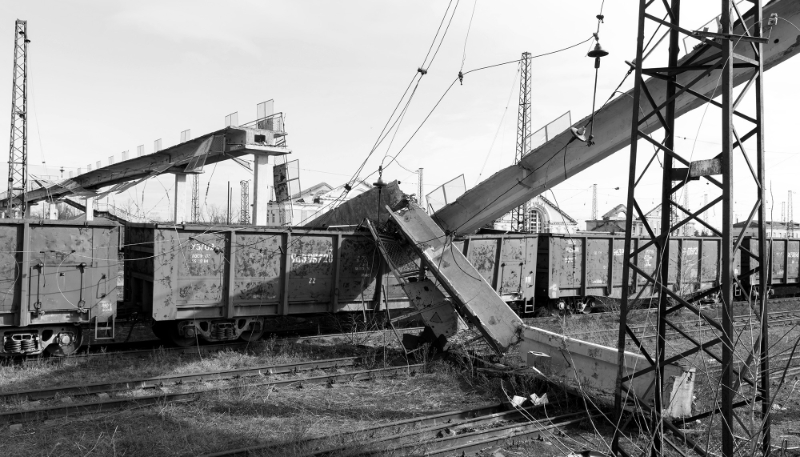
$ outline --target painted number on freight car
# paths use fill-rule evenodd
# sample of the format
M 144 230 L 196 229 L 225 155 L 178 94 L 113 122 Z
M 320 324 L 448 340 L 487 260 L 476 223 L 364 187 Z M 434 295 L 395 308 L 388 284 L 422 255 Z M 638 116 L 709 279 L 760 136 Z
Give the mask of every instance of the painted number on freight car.
M 291 254 L 292 263 L 302 264 L 321 263 L 331 263 L 333 259 L 332 251 L 328 251 L 327 253 L 296 254 Z
M 205 264 L 210 263 L 212 253 L 216 253 L 220 250 L 212 243 L 203 243 L 193 242 L 189 244 L 189 248 L 192 252 L 190 254 L 189 258 L 192 263 L 201 263 Z

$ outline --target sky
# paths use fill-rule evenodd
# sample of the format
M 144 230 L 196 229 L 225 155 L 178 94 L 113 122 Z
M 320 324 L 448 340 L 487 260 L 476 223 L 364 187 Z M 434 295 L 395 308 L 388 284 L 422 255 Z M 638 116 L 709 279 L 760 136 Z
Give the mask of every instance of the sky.
M 285 117 L 291 159 L 299 159 L 303 189 L 324 181 L 335 187 L 348 181 L 367 157 L 392 112 L 426 56 L 446 10 L 456 13 L 444 20 L 434 55 L 399 126 L 371 155 L 360 176 L 374 180 L 379 165 L 398 157 L 384 172 L 384 180 L 398 179 L 406 193 L 417 193 L 417 168 L 424 168 L 424 193 L 462 174 L 468 188 L 514 162 L 519 81 L 515 62 L 474 72 L 452 86 L 459 72 L 515 60 L 525 51 L 538 55 L 583 42 L 594 32 L 602 3 L 604 18 L 599 39 L 610 55 L 603 59 L 598 78 L 597 102 L 600 106 L 621 81 L 635 52 L 636 9 L 630 1 L 563 0 L 558 2 L 497 0 L 375 1 L 154 1 L 120 2 L 79 0 L 7 2 L 0 12 L 0 87 L 10 86 L 14 19 L 27 19 L 29 39 L 29 163 L 32 176 L 59 176 L 110 157 L 143 144 L 152 153 L 154 140 L 162 138 L 164 148 L 179 143 L 181 130 L 191 129 L 193 137 L 224 127 L 225 115 L 238 111 L 241 124 L 256 117 L 256 104 L 272 98 Z M 767 169 L 774 219 L 780 219 L 780 206 L 790 190 L 800 191 L 794 172 L 800 163 L 794 134 L 798 93 L 795 88 L 800 59 L 793 59 L 766 73 Z M 594 76 L 593 60 L 587 57 L 589 42 L 575 48 L 532 60 L 532 125 L 535 130 L 568 111 L 575 121 L 591 113 Z M 628 148 L 548 191 L 568 214 L 580 221 L 591 218 L 592 184 L 598 185 L 598 210 L 601 215 L 627 198 Z M 703 107 L 679 120 L 679 147 L 698 158 L 712 157 L 719 151 L 720 131 L 716 109 Z M 207 167 L 200 179 L 203 204 L 224 206 L 228 180 L 238 196 L 240 180 L 252 179 L 252 172 L 231 162 Z M 166 175 L 114 197 L 121 207 L 129 200 L 154 217 L 168 217 L 174 178 Z M 717 13 L 719 1 L 686 4 L 682 15 L 688 28 L 700 27 Z M 638 192 L 645 206 L 655 204 L 660 186 L 643 183 Z M 689 193 L 690 207 L 700 206 L 708 186 L 692 183 Z M 737 217 L 744 218 L 749 206 L 736 200 Z M 0 94 L 0 107 L 10 105 L 10 91 Z M 0 125 L 8 125 L 8 110 L 0 110 Z M 632 88 L 632 78 L 626 79 L 621 90 Z M 0 174 L 8 174 L 5 159 Z

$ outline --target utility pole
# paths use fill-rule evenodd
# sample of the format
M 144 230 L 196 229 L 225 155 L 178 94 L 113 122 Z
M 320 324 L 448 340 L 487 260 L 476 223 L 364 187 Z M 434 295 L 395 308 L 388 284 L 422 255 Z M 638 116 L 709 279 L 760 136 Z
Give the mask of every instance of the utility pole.
M 794 233 L 793 210 L 793 201 L 792 197 L 793 191 L 789 189 L 788 193 L 787 214 L 787 236 L 790 238 L 794 238 Z
M 422 207 L 427 212 L 427 208 L 424 200 L 423 187 L 423 168 L 418 168 L 418 198 L 420 207 Z
M 240 224 L 249 224 L 250 221 L 249 216 L 249 210 L 250 206 L 249 199 L 249 180 L 240 180 L 241 194 L 241 199 L 240 206 L 241 204 L 240 215 Z
M 8 201 L 7 208 L 9 217 L 25 217 L 28 205 L 26 201 L 28 174 L 27 147 L 27 49 L 29 41 L 27 33 L 27 21 L 21 20 L 16 20 L 15 27 L 14 54 L 12 84 L 11 126 L 10 137 L 8 184 Z
M 227 199 L 226 220 L 226 224 L 230 225 L 231 221 L 231 209 L 232 197 L 230 181 L 228 181 L 227 190 Z
M 593 188 L 592 193 L 592 220 L 597 220 L 598 216 L 597 207 L 597 184 L 593 184 L 592 187 Z
M 195 223 L 199 221 L 200 217 L 200 210 L 199 201 L 200 195 L 199 174 L 193 174 L 192 179 L 192 185 L 191 208 L 191 221 Z
M 623 249 L 614 424 L 647 423 L 649 438 L 645 449 L 630 440 L 623 424 L 615 429 L 610 449 L 613 455 L 664 455 L 671 447 L 684 456 L 693 451 L 702 456 L 712 453 L 707 443 L 713 443 L 713 454 L 726 457 L 747 453 L 771 455 L 771 395 L 767 289 L 769 249 L 767 245 L 765 196 L 764 107 L 763 77 L 765 48 L 771 28 L 779 22 L 777 16 L 765 18 L 761 0 L 737 3 L 733 0 L 720 1 L 719 31 L 690 30 L 682 19 L 682 6 L 694 6 L 695 2 L 639 0 L 636 58 L 632 60 L 634 75 L 625 243 Z M 670 289 L 670 261 L 677 247 L 669 237 L 693 219 L 720 238 L 719 285 L 688 294 Z M 679 427 L 666 418 L 671 405 L 664 401 L 666 371 L 672 362 L 697 356 L 713 358 L 720 365 L 712 381 L 714 393 L 719 392 L 712 403 L 699 402 L 684 422 L 701 419 L 708 429 L 702 438 Z M 722 149 L 704 161 L 676 140 L 679 100 L 684 103 L 716 103 Z M 710 204 L 722 206 L 720 229 L 702 223 L 708 205 L 693 213 L 678 203 L 677 192 L 685 192 L 691 169 L 693 179 L 704 179 L 722 191 Z M 753 340 L 745 342 L 734 330 L 734 286 L 744 269 L 759 289 L 754 301 Z M 655 340 L 646 346 L 640 345 L 626 319 L 641 293 L 640 284 L 649 285 L 655 298 Z M 634 244 L 632 229 L 635 216 L 648 194 L 638 189 L 653 183 L 661 189 L 661 235 L 655 235 L 647 219 L 642 219 L 648 235 Z M 685 318 L 676 311 L 688 312 L 715 330 L 709 334 L 696 336 L 672 332 Z M 751 208 L 748 219 L 757 228 L 752 238 L 743 237 L 746 228 L 734 229 L 734 202 Z M 654 27 L 668 28 L 668 46 L 660 53 L 651 53 L 655 46 L 645 42 Z M 716 315 L 700 311 L 700 299 L 719 294 L 721 305 Z M 654 154 L 638 147 L 646 142 L 656 147 L 662 167 L 642 167 Z M 682 59 L 680 43 L 688 35 L 701 43 Z M 705 92 L 698 83 L 709 77 L 719 81 L 713 92 Z M 652 253 L 654 262 L 648 271 L 638 261 L 643 253 Z M 635 367 L 629 365 L 624 351 L 632 351 L 642 361 Z M 752 172 L 738 179 L 734 189 L 734 169 L 747 169 Z M 655 87 L 665 88 L 665 97 L 654 100 L 651 95 Z M 749 80 L 735 92 L 735 74 Z M 733 125 L 734 116 L 746 118 L 749 123 Z M 653 382 L 645 390 L 642 376 L 652 376 Z M 748 438 L 747 451 L 743 450 L 740 435 Z M 741 138 L 749 138 L 752 145 L 744 149 Z M 737 250 L 743 266 L 736 265 Z M 711 162 L 714 166 L 705 168 L 701 162 Z
M 689 182 L 687 181 L 684 187 L 683 192 L 683 206 L 686 211 L 690 210 L 689 209 Z M 687 224 L 683 226 L 684 236 L 690 236 L 693 234 L 689 232 L 691 225 Z
M 517 138 L 515 160 L 515 164 L 519 162 L 526 153 L 530 150 L 531 122 L 531 53 L 524 52 L 519 63 L 520 81 L 519 102 L 517 132 Z M 512 210 L 511 219 L 511 230 L 520 232 L 529 231 L 529 225 L 528 202 L 527 202 Z

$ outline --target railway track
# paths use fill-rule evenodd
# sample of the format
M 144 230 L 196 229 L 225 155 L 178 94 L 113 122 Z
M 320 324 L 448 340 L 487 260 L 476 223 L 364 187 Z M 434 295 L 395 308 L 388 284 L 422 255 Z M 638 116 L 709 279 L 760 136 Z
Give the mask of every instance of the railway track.
M 796 311 L 775 311 L 768 314 L 768 325 L 771 327 L 777 327 L 800 323 L 800 312 Z M 706 321 L 699 318 L 673 323 L 677 326 L 680 326 L 685 333 L 696 333 L 708 329 L 710 326 Z M 656 334 L 646 334 L 654 329 L 654 323 L 652 324 L 646 324 L 629 326 L 631 330 L 640 340 L 655 338 Z M 594 330 L 577 332 L 573 332 L 568 336 L 575 337 L 580 337 L 613 334 L 617 332 L 618 328 L 608 328 L 610 329 Z M 739 315 L 734 317 L 734 327 L 740 328 L 749 324 L 751 319 L 756 317 L 753 315 Z M 679 334 L 677 331 L 667 332 L 667 336 L 675 336 Z M 759 322 L 752 322 L 756 324 Z
M 46 421 L 83 414 L 89 414 L 172 402 L 191 401 L 204 394 L 244 388 L 272 388 L 311 384 L 328 384 L 373 379 L 401 375 L 411 375 L 422 368 L 421 364 L 366 370 L 340 372 L 344 366 L 356 366 L 357 358 L 342 358 L 290 364 L 258 367 L 184 375 L 167 376 L 119 382 L 14 392 L 3 394 L 6 399 L 38 399 L 65 395 L 42 406 L 39 399 L 27 404 L 26 408 L 0 412 L 0 424 L 11 425 L 39 421 Z M 237 383 L 211 388 L 182 389 L 175 392 L 160 392 L 144 395 L 110 397 L 120 392 L 132 392 L 136 389 L 145 388 L 183 387 L 187 383 L 205 381 L 233 380 L 258 376 L 263 380 L 246 384 Z M 300 371 L 338 369 L 335 373 L 306 377 L 293 377 L 274 380 L 273 376 L 292 375 Z
M 251 347 L 258 342 L 237 342 L 218 344 L 199 344 L 195 346 L 185 347 L 165 346 L 163 341 L 156 339 L 151 340 L 123 343 L 110 343 L 101 345 L 89 346 L 77 353 L 64 357 L 52 357 L 48 358 L 34 357 L 24 359 L 24 363 L 39 363 L 46 360 L 56 361 L 66 359 L 86 360 L 111 356 L 120 357 L 148 357 L 156 350 L 171 354 L 200 355 L 226 350 L 239 350 Z M 395 338 L 394 330 L 377 330 L 371 331 L 299 336 L 289 336 L 276 338 L 276 344 L 282 344 L 299 343 L 317 341 L 359 341 L 379 336 Z M 409 333 L 418 333 L 422 331 L 423 327 L 408 327 L 410 328 L 395 329 L 398 335 Z
M 511 438 L 534 438 L 548 435 L 561 428 L 576 424 L 587 419 L 595 419 L 600 414 L 589 416 L 583 411 L 541 420 L 530 420 L 538 407 L 534 406 L 522 409 L 514 409 L 507 402 L 473 408 L 430 415 L 383 424 L 330 436 L 322 436 L 304 441 L 305 453 L 297 454 L 306 457 L 318 457 L 336 455 L 379 455 L 383 453 L 392 453 L 420 455 L 470 455 L 486 447 Z M 268 455 L 281 452 L 281 444 L 233 449 L 206 455 L 205 457 L 244 457 L 254 455 Z M 325 447 L 325 444 L 333 440 L 340 442 L 343 438 L 351 440 L 351 444 Z
M 620 313 L 617 309 L 616 311 L 602 311 L 585 314 L 581 313 L 567 314 L 558 317 L 562 318 L 566 317 L 569 319 L 593 319 L 599 316 L 613 315 Z M 555 316 L 548 316 L 546 317 L 542 317 L 524 318 L 523 321 L 528 324 L 535 326 L 539 323 L 550 323 Z M 795 303 L 800 304 L 800 297 L 787 297 L 785 298 L 770 298 L 768 301 L 769 304 Z M 657 308 L 649 307 L 651 308 L 635 309 L 630 311 L 631 315 L 638 313 L 641 314 L 651 314 L 657 312 Z M 746 301 L 736 301 L 733 305 L 744 305 Z

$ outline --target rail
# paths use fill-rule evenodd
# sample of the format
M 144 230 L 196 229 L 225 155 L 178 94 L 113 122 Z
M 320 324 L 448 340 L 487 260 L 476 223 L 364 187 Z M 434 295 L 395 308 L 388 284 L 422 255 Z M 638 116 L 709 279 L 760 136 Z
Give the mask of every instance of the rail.
M 70 417 L 77 415 L 111 411 L 133 406 L 137 407 L 183 401 L 192 401 L 204 394 L 222 392 L 237 389 L 259 387 L 269 387 L 274 388 L 298 385 L 317 384 L 326 384 L 367 380 L 400 375 L 411 375 L 423 368 L 422 364 L 398 366 L 369 370 L 363 370 L 317 376 L 285 379 L 279 380 L 274 379 L 244 385 L 235 383 L 218 387 L 122 398 L 109 398 L 107 393 L 100 392 L 101 399 L 97 401 L 92 401 L 75 404 L 67 402 L 21 410 L 16 410 L 0 413 L 0 424 L 14 424 Z

